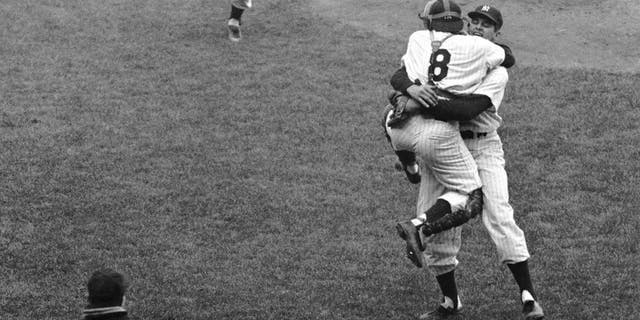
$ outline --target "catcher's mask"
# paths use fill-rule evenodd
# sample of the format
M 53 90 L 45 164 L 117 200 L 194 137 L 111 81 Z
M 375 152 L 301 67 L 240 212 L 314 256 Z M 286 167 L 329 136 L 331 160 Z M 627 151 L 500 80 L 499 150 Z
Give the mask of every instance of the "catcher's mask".
M 426 28 L 430 30 L 453 33 L 458 33 L 462 31 L 463 27 L 462 13 L 459 5 L 452 0 L 431 0 L 426 3 L 423 11 L 417 15 L 424 23 Z

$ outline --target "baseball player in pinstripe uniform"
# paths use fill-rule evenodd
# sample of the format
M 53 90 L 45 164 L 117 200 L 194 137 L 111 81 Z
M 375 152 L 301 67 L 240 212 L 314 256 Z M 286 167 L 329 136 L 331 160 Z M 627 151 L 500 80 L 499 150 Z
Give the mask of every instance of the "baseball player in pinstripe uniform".
M 447 191 L 440 194 L 439 199 L 429 210 L 422 210 L 418 217 L 410 221 L 401 222 L 397 226 L 398 232 L 407 242 L 407 256 L 420 268 L 424 263 L 421 253 L 423 249 L 416 232 L 427 220 L 432 221 L 452 212 L 472 211 L 476 216 L 483 206 L 476 203 L 482 201 L 480 178 L 473 158 L 466 148 L 460 135 L 457 121 L 440 121 L 429 113 L 423 113 L 418 116 L 409 117 L 398 126 L 392 126 L 395 110 L 388 113 L 385 129 L 393 148 L 398 155 L 405 168 L 415 167 L 416 163 L 409 163 L 412 159 L 403 158 L 403 154 L 417 155 L 420 162 Z M 483 38 L 457 34 L 464 28 L 460 8 L 455 2 L 447 0 L 432 0 L 427 3 L 421 16 L 424 20 L 427 30 L 420 30 L 410 36 L 406 52 L 402 58 L 402 66 L 410 79 L 406 90 L 431 91 L 431 87 L 460 95 L 470 95 L 476 90 L 489 69 L 493 68 L 505 62 L 506 53 L 504 49 Z M 469 196 L 476 204 L 469 206 Z M 424 226 L 423 231 L 432 229 Z M 426 85 L 412 85 L 419 82 Z M 411 96 L 420 96 L 412 92 Z M 437 101 L 447 99 L 443 97 Z M 476 210 L 469 209 L 476 206 Z
M 228 34 L 230 40 L 234 42 L 240 41 L 242 36 L 240 27 L 241 25 L 241 18 L 244 11 L 251 8 L 252 4 L 252 0 L 231 0 L 231 10 L 230 17 L 227 22 Z
M 474 93 L 488 97 L 492 103 L 488 106 L 479 103 L 471 107 L 469 113 L 478 115 L 471 119 L 461 119 L 460 126 L 461 134 L 468 149 L 476 161 L 483 187 L 484 194 L 483 223 L 496 247 L 500 261 L 509 267 L 519 287 L 523 316 L 525 320 L 544 319 L 544 313 L 536 298 L 529 272 L 528 261 L 529 255 L 523 231 L 516 225 L 513 215 L 513 210 L 509 203 L 507 174 L 504 167 L 505 161 L 501 141 L 497 131 L 503 120 L 497 113 L 503 97 L 508 75 L 504 68 L 496 68 L 488 73 Z M 427 264 L 434 273 L 444 296 L 442 302 L 435 311 L 422 315 L 420 319 L 443 319 L 457 317 L 461 306 L 454 275 L 454 271 L 458 263 L 456 257 L 461 245 L 461 231 L 459 227 L 424 238 L 425 256 Z M 503 23 L 502 16 L 497 8 L 483 4 L 468 14 L 470 21 L 468 25 L 468 33 L 494 41 Z M 418 214 L 433 204 L 433 197 L 447 191 L 437 180 L 431 171 L 425 170 L 422 174 L 418 207 Z M 402 90 L 402 81 L 391 82 L 397 89 Z M 404 71 L 400 70 L 393 76 L 402 75 Z

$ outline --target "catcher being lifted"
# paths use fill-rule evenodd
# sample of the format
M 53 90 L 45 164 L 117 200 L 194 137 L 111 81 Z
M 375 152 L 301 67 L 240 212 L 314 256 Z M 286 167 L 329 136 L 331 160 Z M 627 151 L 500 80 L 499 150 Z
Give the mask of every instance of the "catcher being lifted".
M 425 221 L 415 221 L 416 225 L 411 221 L 400 222 L 396 226 L 398 233 L 407 243 L 407 255 L 415 265 L 419 267 L 423 265 L 421 254 L 414 250 L 424 251 L 425 249 L 418 233 L 419 228 L 424 236 L 428 236 L 460 226 L 481 214 L 483 205 L 483 195 L 481 189 L 475 189 L 470 194 L 463 206 L 459 206 L 451 213 L 452 207 L 447 199 L 457 198 L 456 192 L 448 192 L 444 195 L 425 213 L 426 217 Z M 388 97 L 389 101 L 386 110 L 385 126 L 392 129 L 401 130 L 414 117 L 422 117 L 426 119 L 434 119 L 433 114 L 443 115 L 460 113 L 462 109 L 466 110 L 468 105 L 472 103 L 488 103 L 482 99 L 472 95 L 465 97 L 453 97 L 449 94 L 435 88 L 431 88 L 440 101 L 434 107 L 426 108 L 413 99 L 397 91 L 391 92 Z M 402 152 L 399 155 L 400 160 L 408 156 Z M 449 101 L 449 97 L 454 98 Z M 391 138 L 387 136 L 391 143 Z

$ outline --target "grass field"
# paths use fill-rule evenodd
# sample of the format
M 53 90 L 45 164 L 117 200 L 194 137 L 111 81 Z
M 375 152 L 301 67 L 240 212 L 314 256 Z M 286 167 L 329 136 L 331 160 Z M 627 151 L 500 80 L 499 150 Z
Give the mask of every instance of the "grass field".
M 407 319 L 431 309 L 440 295 L 432 275 L 411 265 L 394 230 L 395 222 L 413 215 L 417 190 L 392 168 L 394 158 L 378 125 L 391 73 L 397 67 L 406 39 L 390 40 L 314 14 L 305 3 L 291 0 L 266 0 L 245 15 L 244 40 L 236 45 L 226 39 L 227 3 L 198 0 L 57 0 L 8 1 L 0 2 L 1 63 L 0 156 L 0 319 L 78 319 L 86 300 L 85 281 L 93 270 L 106 265 L 127 274 L 133 280 L 128 296 L 130 314 L 136 319 Z M 639 156 L 640 74 L 516 67 L 510 70 L 510 83 L 503 106 L 503 138 L 515 217 L 527 236 L 535 285 L 549 319 L 640 319 L 638 268 L 640 233 Z M 507 269 L 498 264 L 494 247 L 480 223 L 476 220 L 463 228 L 464 243 L 458 275 L 462 299 L 470 319 L 518 319 L 517 288 Z

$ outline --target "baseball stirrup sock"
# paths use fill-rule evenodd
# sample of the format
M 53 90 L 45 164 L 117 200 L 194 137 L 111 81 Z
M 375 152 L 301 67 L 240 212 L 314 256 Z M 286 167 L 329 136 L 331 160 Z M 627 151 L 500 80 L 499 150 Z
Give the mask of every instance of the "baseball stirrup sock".
M 521 262 L 513 264 L 507 264 L 513 275 L 518 285 L 521 292 L 526 290 L 536 299 L 536 295 L 534 291 L 530 275 L 528 264 L 528 260 L 526 260 Z
M 235 19 L 240 21 L 241 19 L 242 13 L 243 15 L 244 10 L 233 5 L 231 7 L 230 19 Z
M 403 150 L 396 150 L 395 152 L 400 162 L 405 165 L 411 164 L 416 162 L 416 156 L 414 152 Z
M 457 286 L 455 280 L 454 270 L 450 271 L 450 272 L 436 276 L 437 281 L 440 288 L 444 296 L 449 297 L 454 303 L 454 309 L 458 308 L 458 297 Z

